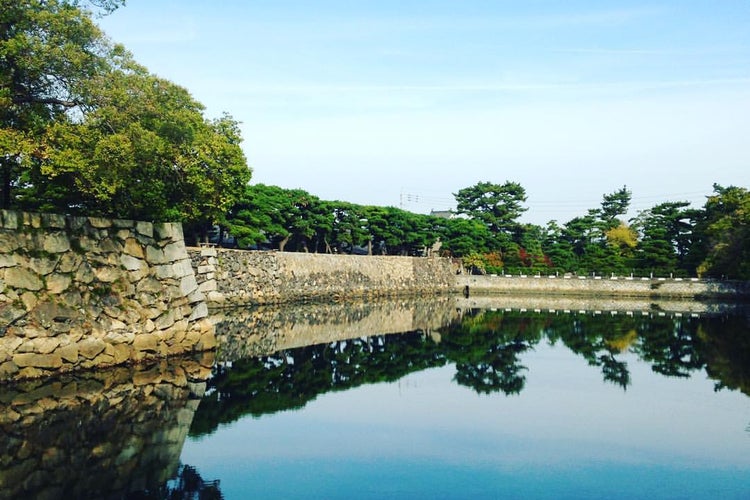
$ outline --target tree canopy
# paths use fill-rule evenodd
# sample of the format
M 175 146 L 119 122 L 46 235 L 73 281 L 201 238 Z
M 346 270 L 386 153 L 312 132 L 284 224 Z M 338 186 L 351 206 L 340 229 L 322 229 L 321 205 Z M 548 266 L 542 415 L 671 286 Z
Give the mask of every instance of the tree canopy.
M 0 181 L 2 207 L 152 220 L 180 221 L 205 226 L 219 219 L 242 193 L 251 173 L 240 146 L 241 138 L 237 122 L 227 115 L 211 120 L 203 116 L 204 108 L 184 88 L 155 76 L 136 63 L 122 46 L 112 44 L 91 19 L 91 11 L 81 9 L 84 2 L 58 0 L 18 2 L 0 0 Z M 123 3 L 115 0 L 104 0 L 85 3 L 106 13 Z

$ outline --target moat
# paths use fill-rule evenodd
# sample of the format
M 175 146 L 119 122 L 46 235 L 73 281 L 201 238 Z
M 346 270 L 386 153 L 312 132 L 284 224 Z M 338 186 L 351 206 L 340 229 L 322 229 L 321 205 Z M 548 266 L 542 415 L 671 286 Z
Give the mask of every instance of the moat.
M 571 300 L 524 297 L 441 298 L 228 309 L 213 312 L 219 350 L 194 357 L 174 357 L 156 364 L 82 373 L 0 387 L 0 498 L 225 498 L 566 498 L 746 498 L 750 489 L 750 315 L 747 306 L 723 303 Z

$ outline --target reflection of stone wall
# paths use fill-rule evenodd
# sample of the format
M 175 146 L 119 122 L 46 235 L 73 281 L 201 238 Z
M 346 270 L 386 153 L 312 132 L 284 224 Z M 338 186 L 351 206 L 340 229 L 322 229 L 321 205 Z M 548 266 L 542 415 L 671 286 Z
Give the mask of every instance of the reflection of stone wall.
M 409 332 L 420 330 L 427 334 L 450 323 L 457 314 L 450 296 L 432 298 L 412 299 L 386 299 L 366 302 L 326 303 L 300 304 L 284 308 L 274 307 L 231 308 L 215 310 L 211 317 L 215 325 L 217 338 L 220 346 L 218 357 L 219 361 L 230 361 L 250 356 L 265 355 L 281 350 L 375 335 Z
M 123 367 L 64 376 L 58 380 L 30 381 L 0 387 L 0 498 L 121 498 L 125 493 L 158 487 L 174 475 L 177 468 L 182 447 L 206 384 L 214 354 L 207 353 L 196 357 L 177 359 L 151 366 Z
M 78 369 L 113 365 L 213 347 L 214 341 L 203 294 L 199 290 L 184 244 L 181 225 L 155 223 L 2 211 L 0 215 L 0 380 L 31 378 Z
M 727 298 L 750 297 L 750 282 L 699 280 L 695 279 L 637 278 L 614 278 L 526 276 L 491 276 L 457 275 L 455 281 L 457 289 L 468 287 L 471 294 L 561 294 L 585 296 L 649 297 Z
M 451 291 L 455 285 L 449 259 L 385 256 L 365 256 L 251 251 L 205 248 L 189 250 L 201 289 L 212 305 L 263 304 L 291 302 L 319 299 L 336 300 L 359 298 L 429 294 Z

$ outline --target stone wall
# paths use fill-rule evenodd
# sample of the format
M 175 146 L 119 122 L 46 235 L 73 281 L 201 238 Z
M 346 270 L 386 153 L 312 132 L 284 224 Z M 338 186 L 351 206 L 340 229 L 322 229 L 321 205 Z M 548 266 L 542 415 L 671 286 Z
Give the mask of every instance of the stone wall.
M 334 300 L 343 300 L 354 298 L 432 294 L 451 291 L 455 288 L 451 260 L 429 257 L 366 256 L 250 251 L 209 248 L 189 249 L 200 290 L 205 293 L 210 305 L 266 304 L 294 302 L 319 299 Z
M 750 297 L 750 283 L 746 282 L 700 280 L 697 279 L 637 278 L 614 277 L 610 278 L 598 277 L 516 276 L 492 276 L 458 275 L 455 280 L 457 289 L 472 294 L 559 294 L 589 296 L 630 297 L 673 297 L 705 299 L 733 299 Z
M 122 220 L 2 211 L 0 215 L 0 380 L 33 378 L 75 370 L 134 362 L 215 347 L 215 340 L 204 297 L 200 291 L 184 244 L 181 224 L 159 224 Z

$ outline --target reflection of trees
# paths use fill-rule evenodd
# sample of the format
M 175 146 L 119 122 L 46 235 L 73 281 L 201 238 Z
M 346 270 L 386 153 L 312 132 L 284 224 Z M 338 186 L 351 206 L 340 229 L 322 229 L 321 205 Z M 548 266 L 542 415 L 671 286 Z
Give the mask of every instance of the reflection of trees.
M 461 319 L 441 329 L 439 344 L 419 332 L 354 339 L 282 351 L 269 356 L 244 359 L 228 367 L 216 367 L 207 392 L 193 420 L 191 435 L 210 433 L 221 423 L 231 422 L 247 414 L 255 416 L 302 407 L 322 393 L 351 388 L 364 384 L 397 380 L 409 373 L 450 363 L 456 366 L 455 381 L 481 394 L 501 392 L 507 395 L 518 394 L 524 388 L 526 367 L 521 363 L 521 356 L 546 338 L 552 345 L 559 342 L 600 370 L 604 380 L 626 389 L 631 382 L 628 366 L 623 358 L 626 352 L 650 363 L 654 371 L 666 376 L 686 377 L 703 367 L 717 382 L 717 388 L 739 389 L 750 396 L 750 336 L 748 332 L 748 317 L 739 315 L 707 318 L 650 316 L 566 314 L 474 310 L 464 312 Z
M 532 348 L 540 339 L 541 325 L 538 318 L 507 314 L 495 311 L 482 311 L 476 310 L 464 316 L 463 320 L 445 335 L 441 347 L 448 359 L 456 364 L 455 382 L 471 388 L 478 393 L 489 393 L 501 391 L 507 395 L 520 393 L 525 383 L 524 366 L 520 364 L 519 355 Z
M 131 493 L 124 497 L 128 500 L 159 500 L 163 499 L 170 500 L 222 500 L 223 496 L 219 487 L 219 481 L 205 481 L 194 467 L 187 465 L 180 465 L 175 478 L 169 482 L 155 489 L 142 491 Z
M 234 362 L 231 368 L 217 366 L 213 378 L 209 380 L 209 388 L 200 405 L 190 430 L 191 435 L 200 435 L 212 432 L 218 424 L 232 422 L 247 414 L 258 416 L 275 412 L 300 408 L 323 393 L 347 389 L 364 384 L 394 381 L 409 373 L 445 364 L 447 359 L 440 351 L 438 345 L 426 339 L 420 332 L 366 337 L 281 351 L 269 356 L 249 358 Z

